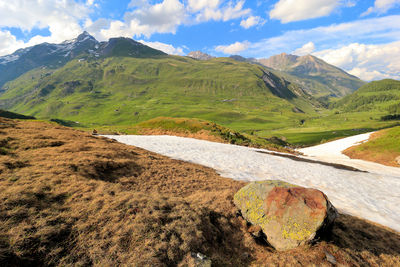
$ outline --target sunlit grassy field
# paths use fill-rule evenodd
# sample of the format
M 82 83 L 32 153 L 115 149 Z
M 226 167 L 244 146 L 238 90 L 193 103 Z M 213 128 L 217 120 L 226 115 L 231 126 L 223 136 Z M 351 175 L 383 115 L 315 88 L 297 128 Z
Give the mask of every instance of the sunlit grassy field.
M 372 135 L 369 141 L 357 146 L 350 148 L 345 151 L 346 155 L 347 155 L 353 158 L 358 158 L 373 161 L 387 165 L 392 166 L 399 167 L 400 165 L 399 161 L 397 159 L 400 155 L 400 127 L 393 127 L 395 128 L 386 129 L 378 132 Z

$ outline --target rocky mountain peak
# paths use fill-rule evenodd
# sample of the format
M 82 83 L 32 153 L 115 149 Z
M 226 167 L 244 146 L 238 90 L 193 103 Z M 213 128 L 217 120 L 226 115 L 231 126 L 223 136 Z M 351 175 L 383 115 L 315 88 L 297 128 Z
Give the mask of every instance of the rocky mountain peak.
M 213 58 L 213 57 L 207 54 L 200 51 L 193 51 L 186 55 L 192 58 L 194 58 L 200 60 L 209 60 Z
M 86 31 L 85 31 L 79 35 L 76 39 L 77 42 L 81 42 L 86 40 L 90 40 L 98 42 L 97 41 L 92 35 L 91 35 Z

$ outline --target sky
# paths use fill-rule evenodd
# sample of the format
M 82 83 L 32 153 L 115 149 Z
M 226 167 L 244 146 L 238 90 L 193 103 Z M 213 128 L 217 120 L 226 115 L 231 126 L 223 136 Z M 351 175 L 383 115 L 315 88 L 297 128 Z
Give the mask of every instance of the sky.
M 283 52 L 298 55 L 312 54 L 367 81 L 388 78 L 400 79 L 400 0 L 166 0 L 12 0 L 0 0 L 0 56 L 9 54 L 20 48 L 31 46 L 44 42 L 57 43 L 74 38 L 85 30 L 100 41 L 105 41 L 112 37 L 129 37 L 170 54 L 185 55 L 189 52 L 199 50 L 214 56 L 226 56 L 237 54 L 245 57 L 266 58 Z

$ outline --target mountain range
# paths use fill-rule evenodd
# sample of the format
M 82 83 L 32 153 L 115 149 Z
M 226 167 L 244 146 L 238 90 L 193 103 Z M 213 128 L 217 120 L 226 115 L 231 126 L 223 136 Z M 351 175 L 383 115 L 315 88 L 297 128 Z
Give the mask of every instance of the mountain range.
M 51 119 L 90 128 L 102 125 L 130 125 L 161 116 L 195 118 L 216 122 L 237 131 L 255 132 L 261 136 L 270 135 L 272 129 L 297 129 L 304 126 L 306 122 L 316 121 L 330 112 L 329 108 L 348 111 L 340 101 L 336 104 L 329 103 L 353 92 L 365 82 L 313 56 L 298 56 L 283 54 L 266 59 L 257 59 L 234 56 L 227 58 L 214 58 L 204 53 L 197 51 L 185 56 L 173 56 L 147 46 L 128 38 L 113 38 L 106 42 L 99 42 L 85 31 L 75 39 L 58 44 L 40 44 L 29 48 L 21 49 L 10 55 L 0 57 L 1 79 L 0 108 L 42 119 Z M 335 123 L 339 119 L 331 117 Z
M 107 42 L 99 42 L 92 36 L 85 31 L 75 39 L 66 41 L 60 44 L 54 44 L 44 43 L 18 50 L 10 55 L 0 57 L 0 88 L 7 82 L 16 78 L 26 72 L 38 67 L 45 67 L 56 68 L 64 65 L 68 62 L 78 57 L 87 57 L 89 56 L 97 58 L 115 56 L 122 56 L 143 57 L 159 55 L 166 55 L 165 53 L 146 46 L 129 38 L 112 38 Z
M 284 53 L 264 59 L 248 58 L 237 55 L 231 55 L 230 58 L 238 61 L 261 65 L 265 67 L 276 75 L 284 77 L 287 80 L 293 83 L 297 83 L 303 90 L 317 98 L 323 99 L 327 99 L 331 97 L 342 97 L 352 93 L 360 87 L 365 84 L 365 82 L 354 76 L 312 55 L 298 56 Z M 212 59 L 212 57 L 199 51 L 188 53 L 188 56 L 199 59 L 204 60 Z

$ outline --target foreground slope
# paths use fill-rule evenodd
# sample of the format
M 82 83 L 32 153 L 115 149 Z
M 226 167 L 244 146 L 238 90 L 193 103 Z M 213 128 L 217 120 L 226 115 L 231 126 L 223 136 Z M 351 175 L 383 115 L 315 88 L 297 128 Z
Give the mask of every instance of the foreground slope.
M 128 125 L 161 116 L 199 118 L 208 120 L 240 130 L 253 129 L 270 125 L 297 125 L 300 119 L 320 108 L 320 103 L 296 85 L 263 69 L 262 67 L 225 58 L 220 58 L 203 61 L 177 56 L 136 58 L 128 57 L 112 57 L 100 59 L 74 60 L 56 70 L 36 69 L 7 84 L 8 89 L 0 98 L 0 107 L 41 118 L 55 118 L 77 121 L 84 126 L 120 124 Z
M 91 136 L 85 133 L 52 124 L 29 121 L 14 121 L 0 118 L 2 146 L 7 146 L 9 154 L 0 156 L 0 266 L 91 265 L 101 266 L 110 265 L 168 266 L 186 263 L 185 257 L 191 252 L 200 252 L 209 256 L 216 266 L 277 265 L 327 265 L 326 253 L 332 254 L 340 265 L 368 265 L 395 266 L 400 264 L 400 236 L 392 231 L 347 215 L 342 215 L 335 223 L 332 236 L 310 247 L 300 248 L 287 252 L 275 252 L 265 244 L 255 241 L 248 231 L 245 221 L 237 216 L 237 211 L 232 202 L 233 195 L 244 183 L 220 177 L 211 169 L 185 162 L 174 160 L 136 148 L 117 143 L 111 140 Z
M 282 53 L 283 54 L 273 56 L 267 59 L 261 59 L 257 61 L 262 64 L 277 71 L 289 80 L 293 80 L 301 85 L 312 94 L 319 97 L 327 97 L 331 96 L 336 97 L 341 97 L 353 92 L 365 83 L 356 77 L 332 65 L 331 65 L 316 57 L 311 55 L 299 56 Z

